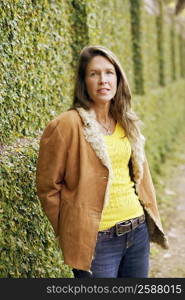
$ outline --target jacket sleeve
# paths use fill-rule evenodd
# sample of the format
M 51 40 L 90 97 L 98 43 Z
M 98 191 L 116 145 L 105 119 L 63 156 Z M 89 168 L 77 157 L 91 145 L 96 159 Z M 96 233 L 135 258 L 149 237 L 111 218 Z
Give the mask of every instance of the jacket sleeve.
M 143 166 L 143 177 L 140 184 L 139 185 L 139 196 L 150 215 L 155 221 L 160 230 L 163 231 L 159 212 L 156 198 L 156 194 L 149 166 L 148 161 L 145 154 L 145 160 Z
M 63 137 L 58 127 L 58 122 L 55 120 L 50 122 L 44 131 L 40 141 L 40 146 L 38 159 L 37 164 L 36 178 L 37 192 L 39 198 L 41 202 L 42 207 L 50 222 L 53 227 L 56 237 L 58 234 L 58 225 L 60 206 L 61 198 L 60 196 L 62 187 L 62 183 L 64 175 L 66 162 L 66 149 Z
M 156 200 L 156 194 L 152 178 L 149 166 L 148 161 L 145 154 L 145 160 L 143 166 L 143 177 L 141 181 L 140 188 L 144 197 L 144 198 L 148 199 L 147 203 L 152 201 L 155 205 L 155 206 L 157 205 Z

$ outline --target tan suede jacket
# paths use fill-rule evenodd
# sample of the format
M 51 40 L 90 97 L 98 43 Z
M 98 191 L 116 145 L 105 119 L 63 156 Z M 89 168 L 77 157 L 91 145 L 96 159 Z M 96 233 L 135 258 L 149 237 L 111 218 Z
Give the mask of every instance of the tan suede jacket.
M 36 179 L 38 195 L 41 201 L 42 206 L 48 218 L 52 225 L 61 247 L 64 259 L 64 263 L 74 268 L 85 270 L 90 270 L 96 243 L 97 235 L 103 207 L 108 203 L 112 172 L 110 160 L 103 139 L 93 112 L 80 108 L 76 110 L 71 110 L 63 113 L 49 123 L 41 137 L 39 154 L 37 166 L 37 175 Z M 155 192 L 146 158 L 144 152 L 144 137 L 141 135 L 139 139 L 135 141 L 131 141 L 132 153 L 129 165 L 131 177 L 135 183 L 135 187 L 140 201 L 144 208 L 151 241 L 156 242 L 164 248 L 168 248 L 167 240 L 162 227 L 157 206 Z

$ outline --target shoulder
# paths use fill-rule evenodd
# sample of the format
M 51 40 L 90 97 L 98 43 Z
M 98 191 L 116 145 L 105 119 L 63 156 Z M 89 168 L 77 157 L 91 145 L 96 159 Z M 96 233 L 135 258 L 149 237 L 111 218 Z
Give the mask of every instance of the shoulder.
M 56 128 L 61 129 L 70 129 L 72 127 L 76 126 L 78 123 L 80 126 L 81 120 L 77 111 L 73 109 L 74 110 L 71 110 L 63 112 L 60 114 L 55 118 L 48 123 L 47 127 L 54 129 Z
M 54 125 L 52 126 L 62 125 L 66 125 L 64 124 L 68 125 L 73 124 L 75 122 L 79 122 L 80 120 L 80 118 L 78 112 L 74 109 L 72 110 L 70 110 L 63 112 L 54 119 L 49 122 L 49 124 Z
M 77 111 L 73 109 L 73 110 L 66 111 L 61 113 L 55 118 L 49 122 L 45 128 L 41 139 L 66 139 L 70 138 L 72 135 L 72 133 L 78 132 L 78 128 L 82 126 L 81 119 Z

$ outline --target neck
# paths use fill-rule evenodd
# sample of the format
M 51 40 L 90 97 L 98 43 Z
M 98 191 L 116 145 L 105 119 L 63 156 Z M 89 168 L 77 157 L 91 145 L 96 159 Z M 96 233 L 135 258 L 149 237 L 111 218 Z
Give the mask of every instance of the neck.
M 109 111 L 110 107 L 110 103 L 107 103 L 107 104 L 95 106 L 96 105 L 92 105 L 91 108 L 95 111 L 96 115 L 96 118 L 98 122 L 100 122 L 107 123 L 110 118 L 110 114 Z

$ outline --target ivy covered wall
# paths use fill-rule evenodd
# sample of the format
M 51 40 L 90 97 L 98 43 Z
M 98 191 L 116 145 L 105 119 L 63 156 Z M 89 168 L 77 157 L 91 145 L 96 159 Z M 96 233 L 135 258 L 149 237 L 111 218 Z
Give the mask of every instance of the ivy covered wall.
M 75 69 L 80 50 L 87 44 L 101 44 L 113 50 L 119 58 L 127 75 L 132 90 L 134 107 L 144 123 L 143 131 L 146 137 L 146 150 L 149 160 L 154 181 L 160 171 L 161 165 L 175 140 L 181 127 L 184 126 L 185 106 L 185 60 L 185 41 L 183 34 L 185 28 L 177 26 L 177 21 L 171 16 L 167 15 L 162 1 L 156 1 L 158 13 L 149 13 L 146 9 L 144 1 L 136 0 L 65 0 L 12 0 L 1 0 L 0 5 L 0 63 L 1 67 L 0 82 L 0 182 L 0 277 L 72 277 L 70 268 L 65 266 L 51 227 L 42 211 L 35 189 L 35 171 L 38 152 L 39 139 L 43 129 L 50 120 L 70 106 L 72 100 Z

